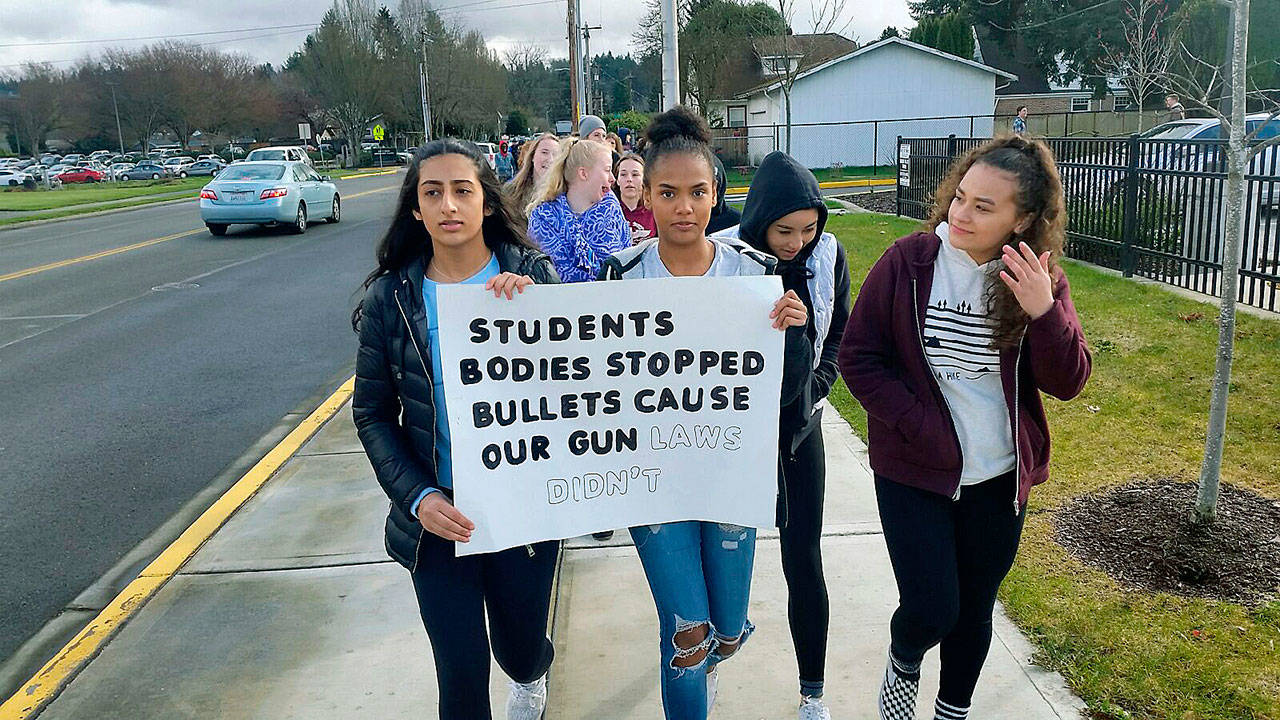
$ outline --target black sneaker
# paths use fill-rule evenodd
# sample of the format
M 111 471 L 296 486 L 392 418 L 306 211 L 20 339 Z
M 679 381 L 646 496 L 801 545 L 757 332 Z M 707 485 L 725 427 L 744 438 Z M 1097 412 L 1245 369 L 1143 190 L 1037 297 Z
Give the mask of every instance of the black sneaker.
M 613 530 L 607 531 L 592 533 L 593 538 L 599 541 L 606 541 L 611 539 L 614 534 Z

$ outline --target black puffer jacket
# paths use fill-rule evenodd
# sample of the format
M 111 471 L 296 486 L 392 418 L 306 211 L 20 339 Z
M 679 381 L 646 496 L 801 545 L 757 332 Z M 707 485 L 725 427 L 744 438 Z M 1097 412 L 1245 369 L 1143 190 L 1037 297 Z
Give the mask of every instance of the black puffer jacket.
M 435 413 L 426 312 L 423 297 L 425 256 L 402 270 L 377 278 L 365 293 L 359 321 L 359 344 L 353 400 L 353 413 L 358 435 L 382 488 L 391 501 L 385 528 L 385 547 L 392 558 L 412 571 L 423 529 L 409 508 L 425 488 L 438 486 L 435 465 Z M 503 242 L 494 250 L 501 270 L 531 277 L 537 284 L 560 282 L 549 257 L 539 251 Z

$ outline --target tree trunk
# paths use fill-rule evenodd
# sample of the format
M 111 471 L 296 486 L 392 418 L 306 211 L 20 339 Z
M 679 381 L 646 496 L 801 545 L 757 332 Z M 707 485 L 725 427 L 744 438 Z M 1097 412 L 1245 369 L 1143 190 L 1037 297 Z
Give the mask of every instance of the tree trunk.
M 784 85 L 785 121 L 786 127 L 785 140 L 786 152 L 789 156 L 792 152 L 792 106 L 791 101 L 790 88 Z
M 1233 27 L 1232 74 L 1226 78 L 1232 99 L 1227 156 L 1226 222 L 1224 241 L 1218 347 L 1212 387 L 1204 456 L 1200 474 L 1197 499 L 1192 518 L 1197 524 L 1210 524 L 1215 520 L 1220 488 L 1220 477 L 1231 371 L 1234 352 L 1235 309 L 1238 290 L 1240 255 L 1244 232 L 1245 188 L 1244 177 L 1248 159 L 1248 149 L 1245 144 L 1245 75 L 1249 10 L 1249 0 L 1236 0 L 1232 3 Z

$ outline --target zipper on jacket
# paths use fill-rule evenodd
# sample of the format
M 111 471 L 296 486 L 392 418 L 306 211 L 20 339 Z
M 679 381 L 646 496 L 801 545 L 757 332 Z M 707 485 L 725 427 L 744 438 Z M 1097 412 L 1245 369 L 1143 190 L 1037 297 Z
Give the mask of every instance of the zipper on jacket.
M 393 291 L 393 295 L 409 336 L 422 365 L 425 377 L 430 381 L 431 377 L 420 348 L 414 335 L 411 324 L 401 302 L 397 291 Z M 414 562 L 410 572 L 415 572 L 418 565 L 421 544 L 426 530 L 420 525 L 420 531 L 418 537 L 418 545 L 415 549 Z M 433 394 L 429 401 L 434 415 L 434 399 Z M 406 280 L 402 279 L 402 287 L 406 284 Z
M 952 410 L 934 375 L 934 371 L 928 360 L 923 338 L 923 328 L 918 309 L 918 278 L 912 278 L 913 297 L 912 298 L 913 312 L 916 323 L 917 337 L 925 364 L 934 389 L 941 398 L 952 424 L 953 434 L 955 434 L 954 421 Z M 958 453 L 961 465 L 960 471 L 963 475 L 963 449 L 960 445 L 958 435 L 956 435 Z M 956 490 L 952 498 L 954 502 L 959 500 L 963 485 L 959 480 Z
M 1015 354 L 1014 368 L 1015 372 L 1015 386 L 1013 426 L 1013 441 L 1015 448 L 1015 490 L 1013 500 L 1013 508 L 1015 517 L 1019 515 L 1021 511 L 1019 502 L 1020 488 L 1020 470 L 1021 466 L 1019 437 L 1020 419 L 1019 405 L 1020 401 L 1020 359 L 1022 342 L 1025 337 L 1025 327 L 1020 337 Z

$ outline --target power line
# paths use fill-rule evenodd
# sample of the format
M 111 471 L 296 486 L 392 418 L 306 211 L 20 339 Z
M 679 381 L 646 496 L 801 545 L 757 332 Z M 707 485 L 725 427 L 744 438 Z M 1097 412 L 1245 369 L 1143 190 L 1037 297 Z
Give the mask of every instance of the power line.
M 318 23 L 300 24 L 246 28 L 230 30 L 210 31 L 124 38 L 79 40 L 0 44 L 0 48 L 41 47 L 45 46 L 91 44 L 101 44 L 138 41 L 230 34 L 245 32 L 257 32 L 265 30 L 276 30 L 317 27 Z
M 305 28 L 293 30 L 255 35 L 238 38 L 223 39 L 201 43 L 191 43 L 195 46 L 201 47 L 231 43 L 300 33 L 310 31 L 310 25 Z M 26 61 L 18 63 L 0 64 L 0 68 L 13 67 L 19 67 L 29 64 L 49 64 L 54 65 L 78 62 L 90 56 L 77 58 L 43 61 Z

